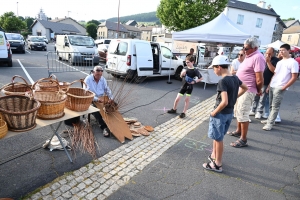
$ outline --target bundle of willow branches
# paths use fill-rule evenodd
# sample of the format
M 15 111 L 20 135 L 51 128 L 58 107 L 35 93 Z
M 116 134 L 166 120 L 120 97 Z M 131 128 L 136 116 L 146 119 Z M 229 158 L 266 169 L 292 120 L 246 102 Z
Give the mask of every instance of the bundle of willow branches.
M 111 90 L 114 97 L 114 99 L 111 103 L 108 99 L 109 98 L 104 98 L 104 109 L 106 114 L 110 114 L 118 110 L 119 111 L 123 109 L 127 106 L 135 102 L 136 98 L 135 97 L 134 92 L 137 86 L 137 83 L 141 83 L 141 79 L 144 79 L 144 77 L 138 77 L 136 76 L 132 79 L 130 74 L 129 73 L 121 83 L 116 77 L 112 78 L 114 79 L 108 83 L 109 87 Z
M 82 122 L 80 122 L 76 124 L 73 124 L 73 129 L 68 129 L 68 131 L 71 141 L 71 145 L 76 158 L 76 150 L 78 150 L 82 152 L 83 153 L 89 153 L 95 160 L 97 157 L 97 147 L 99 150 L 99 147 L 94 137 L 94 136 L 91 125 L 85 120 Z

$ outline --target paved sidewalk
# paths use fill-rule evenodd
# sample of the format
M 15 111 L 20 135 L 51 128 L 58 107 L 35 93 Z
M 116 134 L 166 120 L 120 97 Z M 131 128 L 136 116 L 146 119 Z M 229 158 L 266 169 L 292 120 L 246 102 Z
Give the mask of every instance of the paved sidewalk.
M 95 199 L 93 198 L 104 199 L 124 185 L 128 183 L 133 176 L 140 172 L 151 162 L 156 159 L 190 132 L 207 119 L 213 107 L 216 96 L 213 96 L 200 103 L 188 110 L 187 117 L 183 119 L 176 117 L 156 127 L 154 132 L 148 137 L 139 137 L 125 144 L 83 167 L 78 170 L 71 172 L 64 176 L 60 177 L 43 187 L 38 189 L 26 198 L 29 199 Z

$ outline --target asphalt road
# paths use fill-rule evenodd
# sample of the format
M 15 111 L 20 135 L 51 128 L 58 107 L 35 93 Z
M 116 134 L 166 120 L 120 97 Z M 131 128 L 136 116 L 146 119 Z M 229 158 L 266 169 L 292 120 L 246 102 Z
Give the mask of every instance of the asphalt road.
M 92 161 L 91 156 L 77 152 L 75 162 L 71 164 L 63 151 L 57 151 L 51 152 L 42 148 L 42 144 L 53 134 L 49 127 L 45 127 L 0 140 L 0 197 L 4 197 L 19 198 L 41 186 L 46 184 L 63 174 L 77 169 L 87 164 Z M 173 84 L 167 84 L 168 77 L 161 77 L 159 78 L 148 78 L 141 84 L 128 84 L 124 87 L 133 91 L 130 95 L 133 99 L 132 103 L 121 110 L 124 117 L 136 117 L 145 125 L 156 126 L 169 120 L 175 116 L 166 114 L 166 110 L 171 108 L 181 85 L 181 81 L 171 80 Z M 0 86 L 9 83 L 14 75 L 19 75 L 25 78 L 29 83 L 34 82 L 42 78 L 48 77 L 47 62 L 47 52 L 43 51 L 33 51 L 27 50 L 25 54 L 13 54 L 13 67 L 8 67 L 0 64 Z M 122 145 L 114 137 L 108 138 L 103 137 L 101 131 L 95 123 L 92 117 L 93 131 L 100 148 L 98 155 L 99 157 Z M 216 85 L 208 85 L 204 91 L 202 82 L 195 86 L 191 100 L 190 107 L 210 97 L 215 93 Z M 54 73 L 59 80 L 70 82 L 86 77 L 86 72 L 76 72 Z M 117 83 L 121 84 L 123 80 L 117 80 L 104 73 L 104 75 L 112 86 Z M 54 44 L 48 44 L 48 51 L 54 50 Z M 178 108 L 179 111 L 183 109 L 184 102 L 181 101 Z M 60 131 L 66 128 L 61 127 Z M 73 86 L 81 86 L 77 84 Z M 23 81 L 18 79 L 19 82 Z M 71 155 L 75 158 L 74 154 Z

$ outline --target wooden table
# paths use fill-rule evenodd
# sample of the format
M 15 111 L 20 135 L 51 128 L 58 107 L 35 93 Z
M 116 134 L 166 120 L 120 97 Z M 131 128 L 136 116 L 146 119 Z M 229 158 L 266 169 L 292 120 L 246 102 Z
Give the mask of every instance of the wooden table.
M 99 109 L 92 106 L 90 106 L 88 110 L 82 112 L 78 112 L 70 110 L 66 108 L 64 109 L 65 115 L 62 117 L 58 119 L 52 120 L 46 120 L 36 119 L 36 126 L 34 129 L 28 130 L 30 131 L 41 128 L 46 126 L 50 126 L 52 131 L 53 131 L 53 134 L 50 140 L 50 143 L 54 135 L 56 135 L 57 136 L 67 155 L 71 163 L 72 162 L 73 162 L 66 148 L 65 148 L 61 139 L 61 137 L 57 132 L 63 121 L 76 117 L 99 111 Z M 3 138 L 7 138 L 15 136 L 24 132 L 16 132 L 8 131 L 7 135 Z M 55 128 L 54 125 L 55 123 L 59 123 L 58 124 Z M 24 131 L 27 132 L 29 131 Z

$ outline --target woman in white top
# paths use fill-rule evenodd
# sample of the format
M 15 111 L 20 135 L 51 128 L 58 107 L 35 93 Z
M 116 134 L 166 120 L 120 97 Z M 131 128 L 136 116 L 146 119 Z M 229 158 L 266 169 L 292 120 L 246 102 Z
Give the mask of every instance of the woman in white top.
M 243 50 L 241 50 L 240 52 L 239 50 L 238 58 L 237 58 L 233 60 L 230 68 L 231 74 L 235 75 L 236 74 L 238 69 L 240 65 L 244 60 L 245 58 L 245 54 Z

